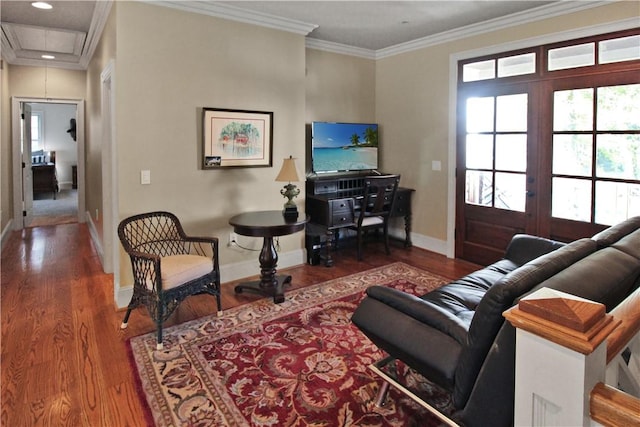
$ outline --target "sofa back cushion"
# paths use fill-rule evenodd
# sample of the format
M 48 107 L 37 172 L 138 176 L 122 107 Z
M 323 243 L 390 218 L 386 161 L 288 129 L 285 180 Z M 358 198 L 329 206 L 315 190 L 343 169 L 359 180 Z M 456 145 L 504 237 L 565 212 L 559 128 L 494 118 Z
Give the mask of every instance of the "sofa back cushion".
M 623 238 L 619 241 L 579 261 L 552 277 L 542 282 L 530 291 L 533 292 L 543 287 L 547 287 L 604 304 L 608 312 L 617 306 L 637 287 L 640 280 L 640 231 L 636 231 Z
M 556 250 L 536 258 L 517 269 L 506 275 L 488 290 L 478 306 L 472 319 L 467 337 L 467 342 L 460 357 L 455 377 L 454 404 L 458 409 L 465 404 L 488 352 L 504 320 L 502 313 L 513 305 L 516 299 L 533 288 L 541 282 L 553 276 L 597 250 L 596 242 L 588 238 L 584 238 L 563 246 Z
M 640 216 L 635 216 L 610 227 L 593 236 L 592 239 L 597 242 L 599 248 L 601 248 L 609 246 L 631 233 L 635 230 L 640 229 Z

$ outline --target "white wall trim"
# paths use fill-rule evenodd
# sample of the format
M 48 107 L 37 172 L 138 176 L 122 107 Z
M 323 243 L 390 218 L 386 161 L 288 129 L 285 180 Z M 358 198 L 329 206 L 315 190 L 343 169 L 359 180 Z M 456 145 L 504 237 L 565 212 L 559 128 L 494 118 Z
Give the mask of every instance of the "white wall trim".
M 449 117 L 448 150 L 449 159 L 448 164 L 449 169 L 447 207 L 449 213 L 447 217 L 447 256 L 451 258 L 455 257 L 456 187 L 456 161 L 457 149 L 456 145 L 457 99 L 457 92 L 458 70 L 457 63 L 462 60 L 535 46 L 592 36 L 634 28 L 638 26 L 638 18 L 627 19 L 598 25 L 584 27 L 522 40 L 518 40 L 498 45 L 489 46 L 473 50 L 454 53 L 450 55 L 449 64 Z
M 296 20 L 280 17 L 268 14 L 244 9 L 227 4 L 223 4 L 216 2 L 194 1 L 173 1 L 143 0 L 142 1 L 155 5 L 163 6 L 189 12 L 196 13 L 269 28 L 295 33 L 305 36 L 318 27 L 318 25 Z
M 611 2 L 605 1 L 588 2 L 559 2 L 542 6 L 513 14 L 443 32 L 385 48 L 376 50 L 364 49 L 315 39 L 307 37 L 305 47 L 309 48 L 371 59 L 380 59 L 445 43 L 486 33 L 555 17 L 605 5 Z M 637 18 L 635 25 L 637 27 Z
M 583 10 L 601 6 L 611 3 L 606 1 L 588 2 L 558 2 L 505 16 L 455 29 L 376 51 L 376 58 L 383 58 L 436 45 L 445 43 L 503 29 L 577 12 Z
M 447 241 L 441 240 L 418 233 L 412 232 L 410 234 L 413 246 L 443 255 L 447 254 Z M 404 241 L 405 237 L 405 232 L 404 228 L 393 227 L 389 229 L 389 235 L 394 238 L 399 240 Z
M 12 226 L 13 219 L 10 219 L 5 227 L 2 231 L 2 232 L 0 240 L 0 251 L 2 250 L 12 231 L 13 225 Z
M 306 48 L 320 50 L 335 53 L 348 55 L 368 59 L 376 59 L 376 51 L 368 49 L 355 47 L 343 44 L 310 38 L 306 38 L 305 43 Z
M 87 211 L 84 216 L 85 216 L 90 235 L 98 256 L 102 260 L 104 257 L 104 250 L 101 242 L 99 237 L 99 233 L 93 220 L 89 212 Z
M 220 267 L 221 283 L 223 287 L 229 282 L 255 276 L 260 274 L 260 266 L 257 258 L 253 260 L 221 265 Z M 305 249 L 297 249 L 295 250 L 278 254 L 278 261 L 277 266 L 278 270 L 290 267 L 298 266 L 306 262 Z M 118 308 L 121 309 L 126 307 L 130 301 L 133 291 L 133 284 L 120 285 L 115 295 L 115 301 Z M 252 272 L 250 276 L 247 276 L 247 272 Z

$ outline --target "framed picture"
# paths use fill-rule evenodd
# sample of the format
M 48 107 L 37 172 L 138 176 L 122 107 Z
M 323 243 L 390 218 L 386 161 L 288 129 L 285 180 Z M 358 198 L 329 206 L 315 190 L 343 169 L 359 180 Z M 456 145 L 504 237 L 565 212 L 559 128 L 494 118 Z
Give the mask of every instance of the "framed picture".
M 208 169 L 215 169 L 229 167 L 272 167 L 273 123 L 273 112 L 203 108 L 203 168 Z

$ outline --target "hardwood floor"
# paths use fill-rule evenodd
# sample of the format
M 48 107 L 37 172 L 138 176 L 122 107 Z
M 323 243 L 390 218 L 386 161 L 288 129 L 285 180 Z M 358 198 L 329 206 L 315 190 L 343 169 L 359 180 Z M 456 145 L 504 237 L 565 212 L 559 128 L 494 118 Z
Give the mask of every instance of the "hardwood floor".
M 114 309 L 112 275 L 103 273 L 86 225 L 76 223 L 26 229 L 11 235 L 2 252 L 1 263 L 1 407 L 0 422 L 2 426 L 143 426 L 145 422 L 129 361 L 126 342 L 128 338 L 155 330 L 143 307 L 133 311 L 126 331 L 119 328 L 123 313 Z M 356 261 L 354 248 L 346 247 L 336 255 L 334 268 L 304 265 L 284 270 L 293 276 L 293 288 L 299 288 L 395 261 L 401 261 L 450 278 L 457 278 L 479 267 L 416 248 L 406 249 L 398 245 L 393 247 L 391 256 L 386 256 L 381 245 L 371 244 L 363 262 Z M 181 305 L 167 322 L 167 326 L 215 313 L 215 300 L 208 295 L 190 297 Z M 234 295 L 233 288 L 236 282 L 223 283 L 222 303 L 225 309 L 260 298 L 249 293 Z

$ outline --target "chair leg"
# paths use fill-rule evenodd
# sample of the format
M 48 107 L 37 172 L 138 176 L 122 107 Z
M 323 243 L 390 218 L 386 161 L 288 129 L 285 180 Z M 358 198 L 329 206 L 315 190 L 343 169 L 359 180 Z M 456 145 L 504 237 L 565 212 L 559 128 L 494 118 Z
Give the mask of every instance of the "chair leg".
M 362 252 L 363 238 L 362 231 L 360 230 L 358 230 L 357 235 L 357 257 L 358 261 L 362 261 L 363 257 L 362 256 Z
M 162 326 L 164 313 L 164 305 L 160 296 L 157 303 L 157 318 L 156 322 L 157 326 L 157 350 L 163 350 L 162 330 Z
M 220 288 L 218 285 L 218 293 L 216 294 L 217 306 L 218 312 L 217 310 L 217 315 L 218 317 L 222 316 L 223 313 L 221 303 Z
M 121 329 L 126 329 L 128 326 L 128 320 L 132 310 L 131 308 L 128 308 L 126 312 L 123 320 L 121 324 Z
M 384 237 L 385 250 L 387 255 L 390 255 L 389 240 L 388 231 L 388 227 L 387 223 L 385 223 L 384 230 L 384 234 L 383 239 Z

